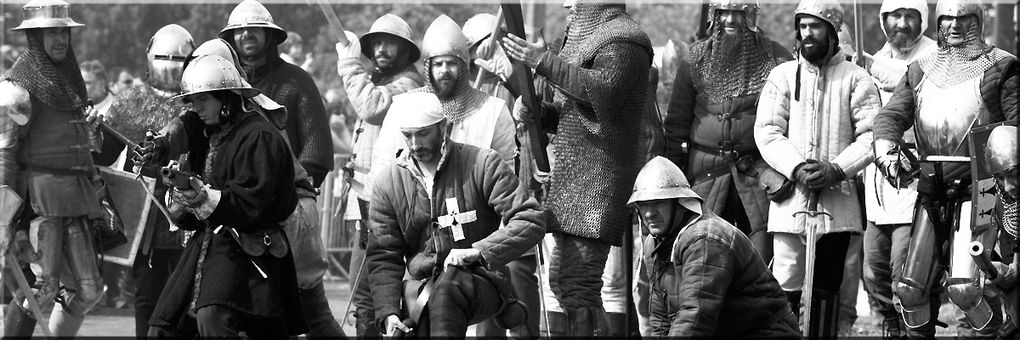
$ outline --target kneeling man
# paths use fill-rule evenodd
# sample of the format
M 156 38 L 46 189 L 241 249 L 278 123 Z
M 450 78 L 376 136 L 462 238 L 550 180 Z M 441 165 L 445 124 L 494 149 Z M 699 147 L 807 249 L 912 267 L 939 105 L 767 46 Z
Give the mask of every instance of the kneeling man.
M 651 267 L 651 288 L 652 294 L 650 320 L 653 336 L 703 337 L 708 336 L 741 337 L 774 336 L 800 337 L 797 321 L 782 290 L 748 237 L 735 227 L 703 207 L 703 199 L 692 190 L 686 177 L 674 163 L 663 157 L 655 157 L 644 166 L 638 175 L 628 204 L 636 208 L 643 228 L 651 235 L 645 239 L 645 260 Z
M 514 296 L 506 263 L 519 257 L 539 242 L 545 232 L 546 221 L 543 209 L 518 181 L 512 170 L 495 151 L 454 142 L 449 139 L 450 126 L 442 113 L 442 107 L 435 94 L 422 94 L 420 114 L 401 120 L 400 129 L 407 147 L 400 151 L 396 160 L 375 177 L 369 216 L 371 232 L 367 251 L 371 286 L 378 324 L 388 335 L 399 329 L 406 332 L 409 327 L 401 321 L 402 278 L 406 269 L 416 280 L 426 280 L 418 298 L 407 298 L 410 319 L 418 323 L 417 335 L 464 337 L 468 326 L 519 307 Z

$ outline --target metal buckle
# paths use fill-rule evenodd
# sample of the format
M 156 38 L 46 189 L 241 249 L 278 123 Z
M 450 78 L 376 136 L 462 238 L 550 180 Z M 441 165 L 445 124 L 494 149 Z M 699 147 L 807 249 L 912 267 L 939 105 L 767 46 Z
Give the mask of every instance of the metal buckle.
M 273 242 L 268 234 L 263 234 L 263 241 L 265 246 L 271 246 L 269 245 Z

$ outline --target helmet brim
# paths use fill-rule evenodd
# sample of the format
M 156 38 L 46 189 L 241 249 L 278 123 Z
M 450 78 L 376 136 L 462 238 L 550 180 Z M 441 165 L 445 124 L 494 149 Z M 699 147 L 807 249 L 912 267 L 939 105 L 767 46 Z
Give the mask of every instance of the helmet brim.
M 628 200 L 627 205 L 629 206 L 639 202 L 664 199 L 669 199 L 692 198 L 702 200 L 700 196 L 689 187 L 683 187 L 665 188 L 653 190 L 641 190 L 633 193 Z
M 18 31 L 30 29 L 57 28 L 78 28 L 86 26 L 73 20 L 74 19 L 66 18 L 55 19 L 51 18 L 40 18 L 38 19 L 31 19 L 23 21 L 20 25 L 11 29 L 11 31 Z
M 188 105 L 184 101 L 184 99 L 190 96 L 198 94 L 224 90 L 232 91 L 245 98 L 252 98 L 260 94 L 260 90 L 254 88 L 246 87 L 238 87 L 234 88 L 226 88 L 210 89 L 197 91 L 181 94 L 174 96 L 170 99 L 174 104 L 181 105 Z
M 287 32 L 275 24 L 267 23 L 248 23 L 250 24 L 228 26 L 222 29 L 218 36 L 220 38 L 229 41 L 233 41 L 233 39 L 231 31 L 236 29 L 245 28 L 262 28 L 269 29 L 275 37 L 276 46 L 287 40 Z

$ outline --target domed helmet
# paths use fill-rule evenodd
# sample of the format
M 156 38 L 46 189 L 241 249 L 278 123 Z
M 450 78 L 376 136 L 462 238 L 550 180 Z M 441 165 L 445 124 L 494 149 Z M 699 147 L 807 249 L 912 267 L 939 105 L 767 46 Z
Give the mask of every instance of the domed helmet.
M 12 29 L 12 31 L 40 28 L 61 28 L 65 27 L 70 28 L 83 27 L 84 25 L 76 22 L 69 16 L 68 11 L 69 3 L 62 0 L 32 0 L 22 7 L 24 18 L 20 25 Z
M 359 38 L 362 54 L 368 58 L 373 58 L 372 43 L 372 38 L 381 35 L 388 35 L 397 37 L 404 41 L 409 51 L 409 62 L 416 62 L 421 56 L 421 52 L 418 47 L 412 39 L 413 32 L 408 23 L 398 16 L 391 14 L 385 14 L 376 20 L 370 28 L 369 32 Z
M 467 20 L 463 26 L 462 31 L 468 42 L 469 47 L 473 48 L 475 46 L 491 35 L 493 26 L 497 21 L 496 16 L 488 13 L 480 13 Z
M 935 21 L 937 25 L 943 16 L 960 17 L 968 15 L 974 15 L 977 19 L 977 28 L 976 32 L 967 32 L 966 40 L 981 39 L 980 35 L 983 30 L 983 5 L 981 0 L 939 0 L 936 6 L 935 13 Z M 942 46 L 946 38 L 945 33 L 941 28 L 937 30 L 937 40 Z
M 195 58 L 184 71 L 181 82 L 182 93 L 172 98 L 183 104 L 182 100 L 187 97 L 201 93 L 223 90 L 230 90 L 246 98 L 250 98 L 259 95 L 260 91 L 247 85 L 232 62 L 217 55 L 204 55 Z
M 693 198 L 699 200 L 703 199 L 692 190 L 686 175 L 674 163 L 663 157 L 657 156 L 646 163 L 639 173 L 635 181 L 632 194 L 626 204 L 631 205 L 638 202 L 665 199 Z
M 436 56 L 451 55 L 461 59 L 468 66 L 470 62 L 470 54 L 468 51 L 468 41 L 461 29 L 452 19 L 445 15 L 441 15 L 435 19 L 425 33 L 422 42 L 422 52 L 426 61 Z
M 1000 126 L 993 129 L 989 135 L 986 146 L 986 151 L 989 171 L 995 174 L 1001 174 L 1015 169 L 1017 165 L 1017 127 L 1013 126 Z
M 710 29 L 716 25 L 717 15 L 717 11 L 722 10 L 742 11 L 744 14 L 744 23 L 747 28 L 753 31 L 757 31 L 757 20 L 759 8 L 758 1 L 756 0 L 711 0 L 709 3 L 709 13 Z
M 154 88 L 175 93 L 180 91 L 180 82 L 184 65 L 188 55 L 195 49 L 193 38 L 187 30 L 177 24 L 169 24 L 158 30 L 152 37 L 146 50 L 148 81 Z
M 844 17 L 844 11 L 841 5 L 835 0 L 802 0 L 799 4 L 795 11 L 795 15 L 802 14 L 814 16 L 826 22 L 831 25 L 833 36 L 834 39 L 835 36 L 843 25 Z M 798 42 L 802 39 L 797 24 L 796 18 L 794 24 L 796 33 Z
M 236 70 L 241 68 L 240 60 L 236 52 L 228 42 L 219 38 L 215 38 L 201 44 L 189 55 L 187 60 L 184 64 L 185 70 L 197 57 L 208 55 L 215 55 L 232 62 Z M 284 107 L 261 93 L 251 98 L 254 102 L 264 109 L 271 111 L 281 110 Z M 252 87 L 247 81 L 244 73 L 240 73 L 241 77 L 241 83 L 243 87 Z M 275 120 L 280 117 L 274 117 Z
M 272 34 L 275 36 L 275 43 L 279 44 L 287 40 L 287 33 L 282 28 L 275 24 L 272 16 L 266 8 L 260 3 L 254 0 L 244 0 L 234 8 L 228 18 L 227 25 L 223 28 L 219 34 L 220 38 L 228 39 L 228 35 L 232 35 L 231 31 L 239 28 L 254 27 L 267 29 L 267 35 Z

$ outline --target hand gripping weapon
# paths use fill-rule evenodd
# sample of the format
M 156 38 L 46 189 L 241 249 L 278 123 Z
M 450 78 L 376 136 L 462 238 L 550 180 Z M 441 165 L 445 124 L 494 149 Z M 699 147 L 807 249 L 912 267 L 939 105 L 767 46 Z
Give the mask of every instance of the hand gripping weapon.
M 513 73 L 506 83 L 507 89 L 515 96 L 520 96 L 523 104 L 533 113 L 541 113 L 542 105 L 536 94 L 533 80 L 534 76 L 529 67 L 522 62 L 508 57 L 513 65 Z M 533 160 L 538 171 L 542 173 L 548 173 L 550 169 L 548 158 L 545 148 L 542 144 L 543 130 L 536 114 L 532 114 L 527 126 L 527 141 L 533 156 Z M 519 37 L 526 37 L 522 7 L 519 2 L 503 2 L 500 6 L 501 16 L 505 22 L 509 32 Z M 493 41 L 501 37 L 492 36 Z

